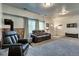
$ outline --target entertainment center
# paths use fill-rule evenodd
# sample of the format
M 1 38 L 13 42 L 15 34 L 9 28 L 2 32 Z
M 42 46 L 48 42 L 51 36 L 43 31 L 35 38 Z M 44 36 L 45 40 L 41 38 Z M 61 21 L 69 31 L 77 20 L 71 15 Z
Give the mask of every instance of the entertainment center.
M 66 32 L 65 35 L 67 37 L 78 38 L 78 33 L 70 33 Z M 77 28 L 77 23 L 70 23 L 66 25 L 67 29 L 71 29 L 72 27 L 72 29 Z

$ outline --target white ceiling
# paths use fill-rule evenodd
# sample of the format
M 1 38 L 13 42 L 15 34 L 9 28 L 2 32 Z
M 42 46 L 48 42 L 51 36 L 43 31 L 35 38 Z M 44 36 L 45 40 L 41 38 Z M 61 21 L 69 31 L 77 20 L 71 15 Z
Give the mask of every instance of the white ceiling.
M 74 14 L 79 14 L 79 3 L 55 3 L 55 5 L 48 8 L 44 8 L 42 5 L 42 3 L 5 3 L 8 5 L 12 6 L 23 9 L 27 10 L 31 12 L 32 12 L 43 15 L 52 16 L 56 13 L 57 13 L 61 12 L 62 8 L 62 6 L 65 6 L 67 8 L 65 9 L 73 13 Z

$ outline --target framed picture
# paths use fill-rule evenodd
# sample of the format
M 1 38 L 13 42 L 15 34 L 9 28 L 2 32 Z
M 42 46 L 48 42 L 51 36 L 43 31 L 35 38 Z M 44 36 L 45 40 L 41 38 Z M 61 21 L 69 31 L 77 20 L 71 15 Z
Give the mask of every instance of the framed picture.
M 46 27 L 49 27 L 49 23 L 46 23 Z

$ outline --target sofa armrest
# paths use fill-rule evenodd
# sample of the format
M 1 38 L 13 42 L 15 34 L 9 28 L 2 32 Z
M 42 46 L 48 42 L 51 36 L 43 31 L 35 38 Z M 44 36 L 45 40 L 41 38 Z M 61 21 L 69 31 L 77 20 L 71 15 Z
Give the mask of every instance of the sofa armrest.
M 20 39 L 19 38 L 18 43 L 26 44 L 27 43 L 32 46 L 31 42 L 27 42 L 29 41 L 26 39 Z
M 29 42 L 28 41 L 27 39 L 19 39 L 18 42 L 19 43 L 25 44 Z
M 37 37 L 37 35 L 33 34 L 31 34 L 31 37 Z
M 7 48 L 15 46 L 22 46 L 22 44 L 18 43 L 16 44 L 4 44 L 3 43 L 2 48 Z

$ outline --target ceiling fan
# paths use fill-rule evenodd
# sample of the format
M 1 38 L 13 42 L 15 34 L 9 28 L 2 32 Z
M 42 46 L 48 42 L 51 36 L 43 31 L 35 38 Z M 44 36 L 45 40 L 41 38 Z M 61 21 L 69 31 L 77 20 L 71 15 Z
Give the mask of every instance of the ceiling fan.
M 69 13 L 70 12 L 66 10 L 66 6 L 63 6 L 61 12 L 60 11 L 59 15 L 65 15 Z

